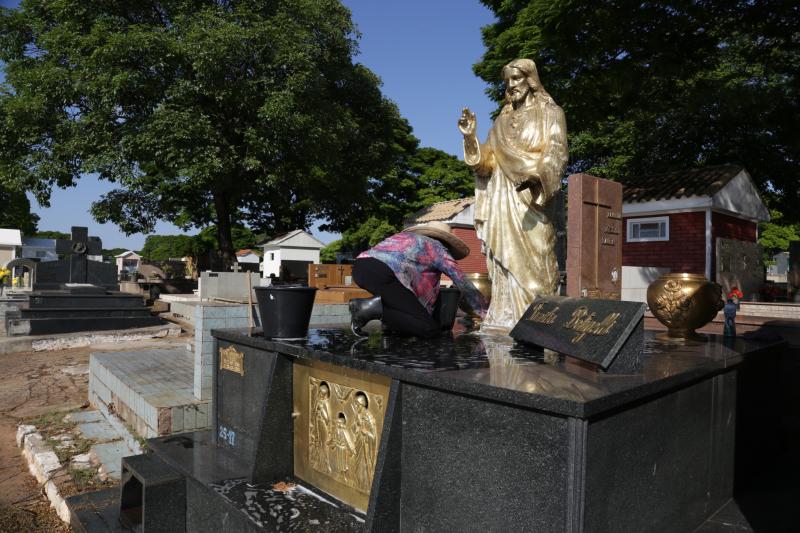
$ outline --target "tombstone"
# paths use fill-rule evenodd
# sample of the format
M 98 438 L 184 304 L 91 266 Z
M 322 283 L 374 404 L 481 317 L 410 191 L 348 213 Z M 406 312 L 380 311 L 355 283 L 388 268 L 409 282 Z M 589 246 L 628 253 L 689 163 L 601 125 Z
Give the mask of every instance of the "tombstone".
M 742 291 L 745 301 L 753 301 L 758 299 L 760 290 L 765 280 L 765 271 L 762 261 L 762 247 L 756 242 L 748 242 L 732 239 L 716 238 L 716 280 L 723 288 L 724 294 L 727 294 L 735 287 Z
M 37 266 L 36 280 L 33 290 L 66 289 L 68 284 L 87 285 L 92 285 L 105 289 L 117 289 L 117 272 L 116 265 L 90 260 L 88 256 L 102 254 L 102 241 L 97 237 L 89 237 L 87 227 L 71 227 L 71 239 L 56 239 L 56 252 L 60 255 L 65 255 L 69 257 L 57 261 L 43 262 Z
M 622 184 L 602 179 L 586 174 L 572 174 L 568 179 L 567 296 L 600 299 L 619 300 L 621 292 L 622 256 Z

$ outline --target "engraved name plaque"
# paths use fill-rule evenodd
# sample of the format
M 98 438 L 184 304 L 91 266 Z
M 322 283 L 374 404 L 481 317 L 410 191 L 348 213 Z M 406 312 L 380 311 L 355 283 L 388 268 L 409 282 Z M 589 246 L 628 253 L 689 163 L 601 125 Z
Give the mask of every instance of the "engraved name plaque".
M 359 510 L 366 511 L 374 473 L 389 388 L 388 378 L 330 365 L 316 361 L 294 362 L 293 379 L 294 425 L 294 465 L 295 475 Z
M 562 297 L 549 297 L 538 297 L 530 306 L 510 334 L 516 340 L 549 349 L 596 365 L 600 370 L 612 373 L 632 373 L 640 371 L 643 342 L 643 320 L 645 304 L 633 302 Z

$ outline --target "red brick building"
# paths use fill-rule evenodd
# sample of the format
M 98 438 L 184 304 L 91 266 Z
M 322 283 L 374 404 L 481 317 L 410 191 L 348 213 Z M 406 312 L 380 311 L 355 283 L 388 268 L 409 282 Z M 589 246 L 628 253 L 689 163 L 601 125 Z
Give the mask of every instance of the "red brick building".
M 623 287 L 630 284 L 638 275 L 628 267 L 664 271 L 697 273 L 715 281 L 717 239 L 731 239 L 755 244 L 758 237 L 758 223 L 769 219 L 769 213 L 747 171 L 740 166 L 724 165 L 626 179 L 623 183 Z

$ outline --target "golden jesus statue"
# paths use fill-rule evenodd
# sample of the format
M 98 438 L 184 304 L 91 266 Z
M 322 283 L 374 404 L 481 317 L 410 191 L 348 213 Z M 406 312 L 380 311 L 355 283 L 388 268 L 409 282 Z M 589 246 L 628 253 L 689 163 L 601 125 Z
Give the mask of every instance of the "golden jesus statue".
M 559 192 L 568 157 L 565 117 L 563 111 L 541 85 L 535 63 L 528 59 L 516 59 L 503 68 L 502 75 L 506 85 L 505 104 L 493 125 L 485 144 L 479 144 L 476 135 L 476 117 L 468 108 L 464 109 L 457 125 L 463 135 L 465 161 L 476 173 L 476 198 L 474 220 L 478 236 L 485 244 L 489 274 L 492 284 L 492 301 L 481 328 L 508 330 L 514 326 L 537 295 L 554 295 L 557 289 L 559 274 L 555 252 L 556 238 L 556 196 Z

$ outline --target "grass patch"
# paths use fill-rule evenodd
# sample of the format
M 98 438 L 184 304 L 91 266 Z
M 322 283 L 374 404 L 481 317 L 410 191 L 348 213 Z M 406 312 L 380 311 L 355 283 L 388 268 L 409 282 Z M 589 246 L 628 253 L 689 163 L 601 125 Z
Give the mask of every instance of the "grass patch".
M 70 459 L 74 456 L 89 452 L 90 448 L 95 442 L 84 438 L 73 435 L 74 439 L 71 441 L 69 446 L 64 446 L 65 443 L 49 436 L 45 436 L 46 443 L 51 447 L 56 454 L 60 463 L 65 464 L 69 463 Z
M 62 410 L 60 411 L 50 411 L 36 417 L 24 421 L 24 423 L 35 426 L 37 430 L 44 438 L 61 433 L 72 431 L 77 426 L 77 422 L 67 421 L 64 420 L 66 415 L 78 411 L 72 410 Z
M 109 480 L 103 481 L 98 476 L 94 468 L 84 469 L 80 469 L 69 467 L 68 472 L 74 483 L 78 493 L 91 492 L 118 485 L 117 482 Z

